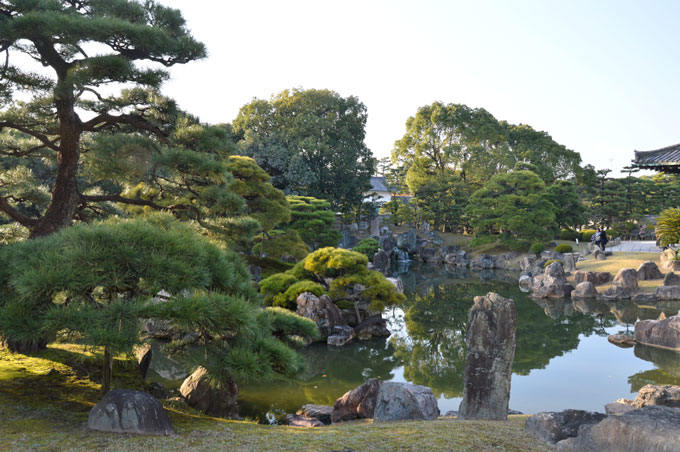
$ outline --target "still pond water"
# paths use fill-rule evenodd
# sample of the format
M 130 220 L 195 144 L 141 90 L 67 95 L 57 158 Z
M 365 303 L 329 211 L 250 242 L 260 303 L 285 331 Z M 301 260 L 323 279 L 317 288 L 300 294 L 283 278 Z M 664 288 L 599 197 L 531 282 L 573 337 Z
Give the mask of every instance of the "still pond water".
M 465 328 L 473 297 L 493 291 L 515 300 L 518 314 L 517 342 L 511 386 L 510 408 L 527 414 L 542 411 L 556 411 L 570 408 L 603 411 L 605 404 L 622 397 L 631 398 L 644 384 L 680 384 L 680 354 L 648 347 L 620 348 L 607 342 L 607 335 L 622 332 L 632 332 L 635 320 L 657 318 L 663 311 L 667 316 L 678 313 L 680 303 L 667 303 L 654 306 L 637 305 L 632 302 L 607 303 L 590 300 L 573 302 L 569 300 L 536 301 L 520 291 L 517 282 L 518 274 L 495 271 L 477 272 L 461 271 L 449 272 L 442 266 L 419 266 L 399 275 L 404 284 L 407 301 L 403 306 L 385 311 L 392 337 L 359 342 L 340 348 L 317 343 L 301 351 L 308 361 L 308 370 L 295 381 L 279 381 L 241 386 L 238 398 L 241 416 L 263 421 L 267 411 L 277 415 L 294 412 L 306 403 L 332 405 L 339 396 L 371 378 L 430 386 L 437 398 L 441 414 L 458 409 L 462 396 L 465 359 Z

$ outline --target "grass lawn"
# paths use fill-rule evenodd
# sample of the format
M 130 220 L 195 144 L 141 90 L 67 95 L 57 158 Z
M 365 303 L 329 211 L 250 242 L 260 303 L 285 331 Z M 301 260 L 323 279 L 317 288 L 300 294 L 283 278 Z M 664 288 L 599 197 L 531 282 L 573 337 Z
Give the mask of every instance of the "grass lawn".
M 0 451 L 163 451 L 279 451 L 318 452 L 351 449 L 363 452 L 384 451 L 508 451 L 525 452 L 555 450 L 523 432 L 527 416 L 511 416 L 508 421 L 460 421 L 450 418 L 443 418 L 436 421 L 416 421 L 373 424 L 369 421 L 350 422 L 319 429 L 304 429 L 258 425 L 253 423 L 210 418 L 178 403 L 166 402 L 165 407 L 178 434 L 164 437 L 101 433 L 90 431 L 86 428 L 88 412 L 100 398 L 99 385 L 92 380 L 98 372 L 94 355 L 75 345 L 61 344 L 50 346 L 46 351 L 30 356 L 0 351 Z M 134 366 L 121 357 L 116 363 L 114 386 L 141 390 L 141 384 L 135 376 Z
M 630 268 L 637 269 L 642 262 L 653 261 L 658 265 L 660 264 L 659 253 L 649 252 L 615 252 L 605 260 L 596 260 L 590 254 L 586 260 L 579 261 L 576 265 L 577 271 L 585 271 L 608 272 L 614 276 L 623 268 Z M 663 285 L 663 279 L 657 280 L 647 280 L 638 282 L 638 292 L 654 293 L 657 287 Z M 602 292 L 614 284 L 598 285 L 598 291 Z M 573 283 L 573 275 L 568 278 Z

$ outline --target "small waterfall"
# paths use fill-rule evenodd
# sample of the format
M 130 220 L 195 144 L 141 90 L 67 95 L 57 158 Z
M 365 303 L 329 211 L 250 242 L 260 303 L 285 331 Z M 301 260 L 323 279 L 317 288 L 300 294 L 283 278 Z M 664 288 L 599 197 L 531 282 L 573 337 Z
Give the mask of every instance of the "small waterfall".
M 396 263 L 397 262 L 407 262 L 410 260 L 407 252 L 398 248 L 394 248 L 394 254 Z

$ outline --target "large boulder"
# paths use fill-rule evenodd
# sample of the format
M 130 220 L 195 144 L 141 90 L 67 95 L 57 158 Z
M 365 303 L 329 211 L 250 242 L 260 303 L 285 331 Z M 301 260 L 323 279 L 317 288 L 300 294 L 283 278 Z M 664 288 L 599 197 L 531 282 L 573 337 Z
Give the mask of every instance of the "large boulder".
M 639 343 L 656 347 L 676 350 L 680 350 L 680 315 L 676 315 L 663 320 L 642 320 L 635 323 L 635 340 Z
M 166 435 L 175 433 L 167 415 L 161 404 L 152 396 L 143 392 L 131 390 L 116 389 L 108 392 L 103 398 L 90 412 L 88 416 L 88 429 L 109 432 Z
M 382 273 L 386 273 L 390 266 L 390 255 L 380 248 L 373 256 L 373 262 L 374 270 L 378 271 Z
M 377 315 L 367 318 L 354 328 L 354 333 L 361 341 L 375 337 L 385 337 L 390 336 L 391 333 L 387 327 L 387 321 L 382 318 L 381 314 L 377 314 Z
M 632 295 L 631 291 L 628 289 L 618 285 L 613 285 L 600 294 L 598 294 L 598 299 L 611 301 L 615 301 L 627 299 L 630 299 Z
M 464 394 L 459 410 L 459 417 L 463 419 L 479 419 L 502 420 L 507 419 L 512 367 L 516 343 L 517 314 L 514 301 L 503 297 L 490 291 L 486 296 L 478 296 L 474 298 L 474 303 L 468 314 L 468 326 L 466 340 L 467 357 L 464 372 Z
M 571 284 L 567 282 L 566 275 L 560 262 L 554 262 L 546 267 L 542 278 L 538 277 L 534 277 L 533 295 L 542 298 L 569 298 L 574 288 Z
M 333 407 L 324 405 L 306 404 L 301 407 L 295 414 L 303 416 L 310 418 L 314 418 L 320 421 L 326 425 L 331 425 L 331 418 Z
M 660 255 L 660 266 L 662 270 L 669 271 L 674 271 L 679 269 L 677 264 L 680 264 L 680 261 L 676 260 L 676 251 L 670 248 L 664 250 Z
M 338 326 L 347 325 L 343 319 L 341 312 L 327 294 L 319 297 L 309 292 L 304 292 L 298 296 L 296 301 L 297 305 L 297 314 L 303 317 L 310 319 L 316 323 L 320 333 L 320 340 L 325 341 L 329 336 L 333 334 L 333 327 Z
M 680 275 L 676 274 L 675 273 L 671 271 L 665 275 L 663 283 L 663 286 L 680 286 Z
M 637 270 L 637 280 L 654 280 L 663 278 L 664 276 L 659 269 L 656 263 L 652 261 L 648 261 L 641 263 Z
M 355 337 L 355 330 L 351 327 L 347 325 L 337 325 L 333 327 L 332 334 L 328 336 L 326 340 L 328 345 L 337 346 L 342 346 L 346 345 L 352 341 Z
M 608 416 L 611 415 L 621 415 L 631 411 L 638 409 L 632 405 L 632 400 L 622 398 L 614 402 L 605 405 L 605 412 Z
M 638 290 L 638 274 L 636 270 L 631 268 L 624 268 L 619 270 L 614 279 L 614 284 L 619 286 L 625 289 L 632 290 Z
M 542 412 L 532 415 L 527 421 L 525 425 L 525 431 L 530 434 L 550 444 L 554 444 L 567 438 L 573 437 L 577 436 L 579 429 L 582 425 L 593 424 L 598 423 L 607 416 L 605 414 L 588 411 L 570 409 L 560 412 Z
M 390 232 L 389 234 L 381 236 L 379 239 L 379 244 L 382 250 L 386 252 L 390 256 L 393 252 L 395 247 L 397 247 L 397 241 Z
M 373 418 L 378 393 L 382 382 L 378 379 L 372 378 L 356 388 L 352 389 L 336 400 L 331 415 L 331 419 L 333 423 L 360 418 Z
M 572 272 L 576 271 L 576 264 L 581 256 L 577 253 L 565 253 L 563 263 L 564 261 L 564 271 L 567 272 Z
M 597 297 L 598 292 L 592 282 L 586 281 L 578 284 L 574 289 L 571 294 L 571 298 L 589 299 L 593 299 Z
M 586 425 L 579 429 L 578 436 L 564 440 L 558 444 L 558 450 L 580 452 L 680 452 L 680 410 L 661 406 L 650 406 L 635 410 L 616 416 L 608 416 L 598 424 Z
M 659 405 L 675 408 L 680 408 L 680 386 L 666 385 L 654 385 L 648 384 L 641 388 L 636 397 L 631 404 L 637 408 L 641 408 L 646 406 Z
M 576 284 L 583 282 L 590 282 L 594 285 L 599 285 L 607 283 L 611 280 L 611 274 L 608 272 L 579 271 L 578 271 L 574 272 L 574 280 Z
M 444 259 L 441 254 L 440 255 L 437 248 L 431 248 L 420 248 L 419 253 L 420 258 L 423 263 L 441 263 Z
M 655 293 L 657 300 L 680 300 L 680 286 L 671 285 L 667 286 L 665 285 L 656 288 Z
M 437 400 L 432 391 L 429 387 L 406 383 L 386 382 L 382 384 L 378 393 L 373 419 L 374 422 L 380 422 L 402 420 L 430 420 L 437 419 L 439 412 L 437 404 Z
M 217 386 L 209 379 L 205 368 L 200 367 L 185 379 L 180 388 L 180 392 L 185 399 L 188 405 L 207 414 L 215 416 L 233 418 L 238 416 L 238 407 L 237 403 L 238 391 L 238 387 L 235 382 L 222 382 Z

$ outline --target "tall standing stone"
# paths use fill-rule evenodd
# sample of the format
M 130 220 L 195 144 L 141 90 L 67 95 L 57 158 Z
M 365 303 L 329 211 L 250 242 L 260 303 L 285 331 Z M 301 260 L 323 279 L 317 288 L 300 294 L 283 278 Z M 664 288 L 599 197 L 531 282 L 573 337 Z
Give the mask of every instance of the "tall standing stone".
M 474 304 L 469 312 L 466 342 L 467 350 L 467 358 L 464 374 L 464 395 L 459 410 L 459 419 L 476 419 L 503 420 L 507 419 L 511 378 L 511 370 L 514 357 L 516 340 L 517 315 L 514 301 L 491 292 L 484 296 L 474 297 Z

